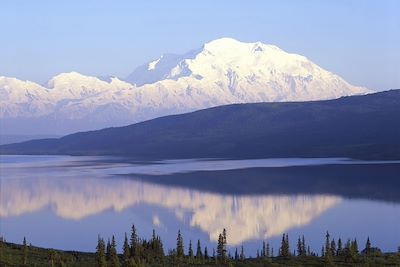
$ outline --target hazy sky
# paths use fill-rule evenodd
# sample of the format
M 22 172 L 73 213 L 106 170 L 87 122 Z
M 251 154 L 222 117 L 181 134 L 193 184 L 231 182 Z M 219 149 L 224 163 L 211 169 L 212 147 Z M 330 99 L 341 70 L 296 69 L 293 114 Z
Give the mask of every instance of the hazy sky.
M 168 52 L 181 53 L 199 47 L 205 42 L 222 37 L 232 37 L 245 42 L 261 41 L 268 44 L 274 44 L 289 52 L 302 54 L 324 68 L 338 74 L 352 84 L 366 86 L 372 89 L 400 88 L 400 0 L 351 0 L 333 1 L 294 0 L 290 1 L 214 0 L 190 1 L 179 0 L 139 1 L 104 1 L 2 0 L 0 4 L 0 75 L 10 76 L 42 82 L 61 72 L 76 71 L 90 75 L 114 75 L 124 78 L 137 66 Z

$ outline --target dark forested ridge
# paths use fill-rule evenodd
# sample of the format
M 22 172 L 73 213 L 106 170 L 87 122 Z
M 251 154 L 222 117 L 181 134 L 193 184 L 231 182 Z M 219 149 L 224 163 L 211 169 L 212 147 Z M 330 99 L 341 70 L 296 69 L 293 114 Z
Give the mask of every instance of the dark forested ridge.
M 180 115 L 169 116 L 127 126 L 73 134 L 57 139 L 45 139 L 0 146 L 0 154 L 58 154 L 81 155 L 122 155 L 145 159 L 190 158 L 252 158 L 275 157 L 346 157 L 366 159 L 400 159 L 400 90 L 391 90 L 368 95 L 345 97 L 336 100 L 303 102 L 239 104 L 217 107 Z

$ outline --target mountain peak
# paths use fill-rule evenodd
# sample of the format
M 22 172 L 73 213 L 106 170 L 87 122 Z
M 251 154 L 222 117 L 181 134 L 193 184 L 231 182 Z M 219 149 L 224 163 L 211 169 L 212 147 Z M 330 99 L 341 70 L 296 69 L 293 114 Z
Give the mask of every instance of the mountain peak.
M 211 41 L 204 44 L 204 49 L 212 51 L 212 50 L 216 50 L 219 52 L 226 52 L 230 50 L 233 50 L 237 52 L 236 49 L 243 50 L 249 50 L 255 52 L 265 51 L 265 50 L 269 49 L 283 52 L 285 51 L 281 50 L 278 46 L 262 43 L 261 41 L 253 42 L 242 42 L 236 39 L 227 37 L 223 37 Z
M 216 39 L 206 43 L 203 45 L 203 49 L 212 53 L 215 54 L 225 53 L 238 52 L 237 49 L 241 50 L 244 49 L 249 46 L 249 44 L 237 40 L 233 38 L 224 37 L 222 38 Z
M 223 37 L 206 43 L 199 49 L 180 55 L 165 54 L 157 59 L 141 66 L 128 76 L 127 81 L 140 86 L 168 79 L 175 80 L 186 77 L 193 77 L 198 80 L 204 78 L 213 81 L 219 80 L 221 76 L 233 71 L 236 75 L 246 77 L 253 79 L 260 76 L 267 76 L 266 79 L 277 73 L 293 76 L 309 77 L 314 72 L 319 75 L 321 72 L 319 67 L 303 56 L 286 52 L 274 45 L 265 44 L 259 41 L 250 43 L 242 42 L 232 38 Z
M 228 37 L 222 37 L 210 41 L 204 44 L 204 46 L 228 46 L 242 44 L 244 43 L 236 39 Z
M 46 84 L 48 88 L 54 88 L 60 85 L 66 85 L 72 83 L 80 82 L 87 79 L 89 77 L 74 71 L 70 71 L 72 72 L 67 72 L 61 73 L 51 78 Z
M 71 129 L 67 132 L 127 124 L 161 116 L 235 103 L 274 102 L 320 100 L 332 99 L 347 95 L 364 94 L 371 91 L 365 88 L 352 86 L 338 76 L 321 68 L 303 56 L 289 53 L 273 45 L 268 45 L 261 42 L 246 43 L 230 38 L 220 38 L 206 43 L 199 48 L 180 55 L 166 54 L 139 67 L 127 78 L 128 83 L 113 77 L 93 77 L 74 72 L 62 73 L 52 78 L 45 87 L 32 83 L 0 79 L 0 93 L 3 100 L 1 117 L 36 117 L 44 121 L 43 125 L 50 125 L 47 118 L 63 118 L 62 128 L 70 121 Z
M 52 79 L 73 79 L 86 77 L 88 77 L 80 73 L 75 71 L 70 71 L 72 72 L 66 72 L 60 73 L 53 77 Z

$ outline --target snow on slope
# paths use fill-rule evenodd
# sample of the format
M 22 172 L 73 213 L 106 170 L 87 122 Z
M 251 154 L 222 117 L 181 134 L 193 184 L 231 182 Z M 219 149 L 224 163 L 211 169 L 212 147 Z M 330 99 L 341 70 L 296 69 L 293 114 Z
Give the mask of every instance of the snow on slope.
M 48 125 L 47 121 L 64 122 L 52 129 L 40 129 L 39 133 L 65 133 L 133 123 L 160 116 L 185 112 L 225 104 L 238 103 L 334 99 L 342 96 L 369 93 L 368 89 L 350 85 L 338 76 L 323 69 L 302 56 L 287 53 L 275 46 L 261 43 L 244 43 L 228 38 L 222 38 L 207 43 L 200 48 L 181 55 L 166 54 L 157 59 L 139 67 L 127 78 L 128 83 L 112 77 L 109 81 L 72 72 L 60 74 L 54 77 L 44 86 L 28 81 L 21 81 L 14 78 L 0 77 L 0 117 L 6 122 L 4 127 L 10 134 L 22 130 L 16 126 L 22 118 L 40 121 L 39 125 Z M 30 131 L 27 125 L 24 131 Z
M 0 118 L 14 117 L 19 116 L 30 116 L 33 114 L 40 116 L 46 115 L 50 110 L 52 106 L 53 100 L 50 94 L 49 90 L 35 83 L 28 81 L 22 81 L 15 78 L 12 78 L 0 76 Z
M 99 103 L 99 100 L 107 96 L 107 102 L 112 100 L 113 94 L 117 94 L 119 90 L 131 89 L 135 86 L 122 81 L 117 78 L 112 78 L 110 82 L 106 82 L 94 77 L 87 76 L 74 72 L 70 73 L 62 73 L 54 77 L 47 82 L 47 86 L 43 86 L 29 81 L 22 81 L 17 79 L 0 76 L 0 93 L 1 97 L 0 104 L 1 105 L 0 114 L 0 118 L 36 117 L 40 117 L 46 115 L 54 115 L 60 112 L 70 111 L 69 107 L 73 106 L 86 100 L 94 104 Z M 90 113 L 90 109 L 81 113 L 76 110 L 69 114 L 71 117 L 87 115 L 84 113 Z

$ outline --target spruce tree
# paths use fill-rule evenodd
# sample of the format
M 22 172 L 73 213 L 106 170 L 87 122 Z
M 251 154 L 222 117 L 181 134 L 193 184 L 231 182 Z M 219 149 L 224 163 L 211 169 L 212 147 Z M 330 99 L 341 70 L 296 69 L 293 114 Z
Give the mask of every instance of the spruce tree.
M 350 258 L 352 257 L 351 253 L 352 255 L 351 247 L 351 243 L 350 239 L 347 239 L 346 244 L 345 242 L 345 247 L 343 251 L 343 256 L 345 256 L 346 258 Z
M 217 255 L 218 261 L 222 262 L 223 260 L 223 238 L 222 234 L 219 234 L 217 246 Z
M 337 247 L 337 251 L 336 255 L 338 256 L 342 256 L 343 250 L 341 237 L 340 239 L 339 237 Z
M 353 255 L 357 255 L 359 253 L 357 239 L 353 239 L 355 240 L 351 242 L 351 251 Z
M 188 252 L 189 259 L 191 259 L 192 260 L 194 256 L 193 250 L 192 247 L 192 242 L 190 239 L 189 243 L 189 247 Z
M 371 251 L 371 243 L 369 238 L 368 236 L 365 247 L 365 251 L 366 255 L 370 255 Z
M 113 235 L 112 238 L 110 250 L 110 257 L 108 266 L 111 267 L 120 267 L 120 264 L 116 248 L 116 243 L 115 238 Z
M 299 256 L 303 256 L 302 243 L 300 237 L 298 238 L 297 247 L 297 255 Z
M 239 260 L 239 256 L 237 248 L 235 248 L 235 256 L 234 257 L 235 261 L 238 261 Z
M 131 229 L 130 246 L 130 257 L 131 257 L 137 260 L 140 258 L 139 251 L 139 240 L 136 229 L 134 224 L 133 224 Z
M 145 243 L 141 246 L 147 250 L 146 254 L 148 258 L 150 256 L 156 258 L 157 260 L 161 260 L 164 256 L 164 251 L 162 242 L 160 237 L 157 235 L 156 234 L 155 230 L 153 229 L 152 237 L 151 240 L 144 242 Z
M 240 260 L 243 261 L 245 260 L 244 248 L 242 244 L 241 249 L 240 256 Z
M 105 243 L 103 239 L 98 236 L 98 243 L 96 249 L 96 267 L 106 267 L 107 265 L 105 253 Z
M 208 251 L 207 246 L 206 246 L 204 250 L 204 257 L 207 261 L 209 258 Z
M 285 241 L 286 246 L 287 256 L 290 256 L 290 252 L 289 241 L 288 234 L 286 234 L 286 243 Z
M 152 231 L 152 241 L 155 241 L 157 238 L 156 233 L 154 228 Z
M 125 235 L 123 247 L 123 264 L 124 266 L 128 266 L 130 259 L 130 247 L 128 241 L 127 235 L 125 232 Z
M 269 242 L 267 242 L 266 249 L 266 257 L 270 258 L 268 257 L 272 256 L 270 254 L 270 247 Z
M 264 240 L 263 241 L 262 256 L 262 257 L 266 257 L 266 244 Z
M 330 246 L 330 236 L 329 232 L 326 232 L 326 236 L 325 249 L 325 255 L 326 257 L 330 255 L 331 255 Z
M 324 255 L 325 259 L 325 264 L 329 266 L 332 265 L 332 255 L 330 239 L 330 235 L 328 231 L 326 233 L 325 251 Z
M 224 227 L 222 235 L 223 237 L 223 243 L 225 247 L 227 244 L 227 233 L 225 228 Z
M 222 234 L 222 258 L 223 262 L 226 262 L 227 256 L 227 233 L 225 228 L 224 227 Z
M 337 253 L 336 245 L 335 240 L 336 239 L 332 239 L 330 247 L 331 251 L 331 256 L 334 257 Z
M 110 261 L 110 257 L 111 245 L 110 240 L 108 237 L 106 248 L 106 258 L 107 262 Z
M 281 243 L 280 252 L 279 256 L 285 257 L 289 257 L 290 255 L 289 241 L 288 236 L 287 234 L 283 234 Z
M 181 234 L 180 230 L 178 230 L 177 243 L 176 250 L 178 259 L 179 258 L 183 258 L 184 256 L 184 251 L 183 238 Z
M 201 246 L 200 241 L 200 239 L 198 239 L 197 244 L 196 255 L 196 259 L 201 259 L 203 258 Z
M 227 253 L 226 246 L 227 240 L 226 233 L 226 229 L 223 229 L 223 230 L 222 234 L 219 234 L 217 248 L 217 258 L 221 263 L 225 263 L 227 258 Z

